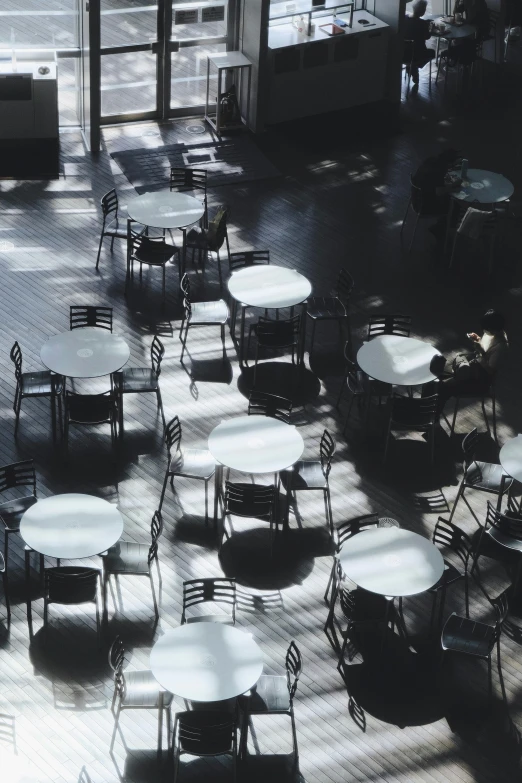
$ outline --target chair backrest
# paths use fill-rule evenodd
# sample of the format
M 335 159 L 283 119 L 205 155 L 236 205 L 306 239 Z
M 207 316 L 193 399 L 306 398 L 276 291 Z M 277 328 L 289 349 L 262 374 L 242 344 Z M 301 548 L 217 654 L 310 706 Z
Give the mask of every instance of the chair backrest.
M 0 551 L 0 574 L 5 574 L 6 569 L 4 556 Z
M 114 673 L 115 691 L 123 698 L 125 694 L 125 678 L 124 674 L 125 656 L 125 649 L 120 636 L 116 636 L 109 650 L 108 659 L 109 664 Z
M 177 740 L 181 748 L 193 755 L 199 755 L 210 756 L 230 752 L 235 748 L 237 725 L 235 714 L 211 710 L 206 711 L 196 710 L 177 714 Z
M 148 559 L 149 566 L 157 557 L 158 549 L 158 542 L 163 530 L 163 519 L 160 511 L 156 511 L 152 517 L 150 530 L 151 534 L 151 544 L 149 548 Z
M 321 438 L 320 445 L 320 458 L 323 475 L 328 478 L 331 468 L 331 461 L 336 449 L 336 442 L 329 432 L 325 429 Z
M 522 541 L 522 515 L 512 513 L 508 514 L 497 511 L 493 506 L 489 500 L 487 506 L 487 513 L 485 526 L 485 530 L 493 526 L 502 533 L 507 538 L 511 538 L 517 541 Z
M 180 282 L 180 288 L 183 298 L 183 305 L 185 312 L 185 316 L 187 319 L 190 315 L 192 310 L 191 305 L 191 285 L 190 280 L 187 274 L 188 273 L 184 273 Z
M 65 406 L 67 419 L 71 422 L 78 424 L 94 424 L 110 422 L 116 410 L 116 393 L 108 391 L 98 394 L 84 394 L 76 393 L 70 390 L 66 390 L 65 397 Z
M 354 287 L 354 282 L 353 278 L 346 268 L 342 268 L 339 273 L 335 289 L 336 295 L 346 307 L 347 305 Z
M 227 578 L 204 578 L 185 581 L 183 584 L 183 607 L 181 621 L 182 624 L 186 622 L 186 610 L 198 604 L 210 602 L 223 605 L 224 604 L 230 607 L 233 621 L 235 622 L 236 600 L 236 580 Z
M 115 189 L 110 189 L 101 199 L 101 204 L 102 214 L 105 222 L 106 218 L 110 215 L 114 213 L 114 217 L 116 218 L 118 214 L 118 198 L 117 193 Z
M 424 195 L 422 187 L 414 184 L 413 180 L 414 174 L 410 174 L 410 199 L 412 208 L 415 214 L 419 215 L 428 214 L 428 209 L 424 210 Z
M 252 250 L 248 251 L 235 252 L 230 254 L 229 263 L 229 269 L 231 273 L 240 269 L 251 266 L 269 264 L 270 262 L 270 255 L 269 250 Z
M 78 604 L 96 601 L 98 582 L 100 574 L 98 570 L 86 567 L 70 566 L 65 567 L 45 568 L 45 594 L 49 602 L 63 604 Z
M 16 340 L 10 352 L 10 357 L 13 362 L 15 366 L 15 376 L 18 382 L 22 381 L 21 380 L 22 374 L 22 353 L 18 342 Z
M 291 400 L 280 396 L 254 390 L 250 393 L 248 408 L 248 415 L 263 415 L 275 418 L 288 424 L 290 424 L 293 404 Z
M 161 363 L 165 353 L 165 349 L 163 344 L 157 335 L 155 335 L 152 342 L 151 347 L 151 363 L 153 371 L 158 378 L 161 371 Z
M 293 640 L 289 646 L 286 655 L 285 662 L 287 677 L 287 681 L 290 700 L 292 702 L 296 692 L 299 679 L 302 672 L 302 656 L 297 646 Z
M 283 347 L 292 345 L 296 345 L 299 339 L 301 327 L 301 315 L 296 315 L 289 319 L 273 320 L 261 316 L 256 325 L 256 335 L 260 344 L 267 344 L 273 347 Z
M 95 327 L 107 329 L 112 332 L 113 320 L 113 308 L 102 306 L 70 306 L 70 329 L 89 327 Z
M 434 530 L 432 539 L 433 543 L 443 549 L 449 549 L 457 555 L 466 569 L 472 552 L 472 542 L 468 535 L 460 528 L 454 524 L 443 518 L 439 517 Z
M 206 196 L 207 188 L 207 169 L 195 169 L 183 167 L 171 167 L 170 172 L 170 191 L 184 192 L 190 190 L 203 190 Z
M 224 509 L 224 514 L 231 514 L 239 516 L 251 516 L 269 521 L 271 520 L 275 509 L 275 504 L 276 494 L 274 485 L 265 485 L 234 483 L 226 481 L 225 486 Z
M 498 632 L 500 632 L 500 628 L 507 616 L 509 611 L 509 601 L 511 596 L 512 586 L 511 585 L 503 591 L 500 595 L 493 599 L 489 599 L 496 612 L 497 618 L 497 624 Z
M 418 426 L 427 426 L 436 422 L 440 412 L 440 404 L 438 392 L 429 396 L 423 397 L 410 398 L 399 396 L 392 397 L 392 407 L 391 418 L 393 422 L 394 410 L 395 407 L 400 407 L 401 411 L 401 424 L 405 426 L 407 423 L 405 418 L 408 412 L 411 412 L 411 427 L 413 431 Z
M 14 463 L 8 464 L 0 467 L 0 493 L 19 487 L 30 487 L 34 496 L 36 497 L 36 476 L 33 459 L 29 459 Z
M 216 213 L 209 224 L 206 234 L 207 243 L 210 250 L 219 250 L 224 242 L 227 235 L 227 230 L 228 208 L 221 204 L 217 209 Z
M 466 469 L 474 462 L 479 436 L 478 429 L 474 427 L 464 438 L 462 442 L 462 449 L 464 457 L 464 462 Z
M 435 354 L 431 359 L 429 368 L 432 373 L 438 378 L 439 378 L 443 375 L 446 364 L 446 358 L 441 354 Z
M 336 551 L 339 552 L 346 541 L 353 536 L 365 530 L 374 528 L 399 527 L 398 521 L 388 517 L 381 517 L 376 513 L 372 513 L 359 516 L 341 523 L 335 529 L 335 537 Z
M 412 317 L 399 314 L 390 314 L 379 316 L 370 316 L 368 331 L 368 339 L 381 335 L 397 335 L 406 337 L 410 336 Z
M 165 441 L 169 455 L 173 452 L 179 451 L 181 447 L 182 433 L 182 427 L 178 416 L 176 415 L 167 424 L 165 430 Z

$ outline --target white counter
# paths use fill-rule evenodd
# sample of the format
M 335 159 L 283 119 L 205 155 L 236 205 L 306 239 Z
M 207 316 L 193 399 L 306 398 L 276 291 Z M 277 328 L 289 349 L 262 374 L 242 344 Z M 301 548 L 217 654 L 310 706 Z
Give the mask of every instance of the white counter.
M 353 16 L 353 26 L 344 28 L 344 35 L 330 36 L 320 29 L 319 25 L 333 23 L 334 17 L 326 15 L 315 20 L 316 28 L 310 37 L 299 33 L 291 23 L 281 24 L 275 24 L 269 27 L 268 38 L 268 47 L 273 50 L 298 45 L 304 45 L 318 41 L 335 41 L 340 40 L 347 36 L 368 35 L 378 30 L 389 29 L 388 25 L 365 11 L 356 11 Z M 339 14 L 338 18 L 349 21 L 349 14 Z M 368 25 L 359 24 L 363 20 L 368 21 Z

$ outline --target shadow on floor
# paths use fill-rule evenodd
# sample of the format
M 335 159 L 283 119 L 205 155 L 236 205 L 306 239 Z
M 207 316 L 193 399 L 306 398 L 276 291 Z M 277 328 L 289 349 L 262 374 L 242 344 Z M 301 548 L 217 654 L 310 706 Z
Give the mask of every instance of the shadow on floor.
M 273 362 L 260 362 L 257 369 L 256 390 L 266 392 L 291 399 L 296 408 L 312 402 L 319 396 L 321 385 L 319 379 L 309 370 L 303 366 L 299 368 L 287 361 Z M 254 387 L 254 365 L 247 367 L 243 367 L 238 382 L 238 391 L 247 398 Z

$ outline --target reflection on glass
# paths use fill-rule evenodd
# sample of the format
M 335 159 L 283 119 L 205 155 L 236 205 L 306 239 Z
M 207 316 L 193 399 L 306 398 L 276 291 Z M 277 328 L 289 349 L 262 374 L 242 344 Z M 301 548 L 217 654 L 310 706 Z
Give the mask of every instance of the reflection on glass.
M 201 106 L 205 104 L 206 92 L 207 55 L 226 52 L 226 43 L 182 48 L 176 53 L 172 53 L 171 90 L 171 108 L 182 108 L 192 106 Z M 211 69 L 210 98 L 211 103 L 216 100 L 217 90 L 217 69 Z
M 148 52 L 131 52 L 127 53 L 101 56 L 101 111 L 103 116 L 149 111 L 154 111 L 156 107 L 156 55 Z
M 78 0 L 17 0 L 11 3 L 0 2 L 0 48 L 19 47 L 66 49 L 78 47 Z
M 172 14 L 172 31 L 171 38 L 175 40 L 192 40 L 201 38 L 224 37 L 227 33 L 227 22 L 228 0 L 216 0 L 216 2 L 188 3 L 183 0 L 174 0 Z
M 157 18 L 158 4 L 153 0 L 101 0 L 101 47 L 123 46 L 131 44 L 145 43 L 157 40 Z

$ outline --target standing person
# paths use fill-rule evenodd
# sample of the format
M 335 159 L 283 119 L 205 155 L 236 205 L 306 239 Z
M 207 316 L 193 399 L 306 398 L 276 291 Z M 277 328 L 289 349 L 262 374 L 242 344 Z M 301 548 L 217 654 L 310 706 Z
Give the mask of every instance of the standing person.
M 426 14 L 427 4 L 426 0 L 417 0 L 413 3 L 412 10 L 412 16 L 406 16 L 404 28 L 404 37 L 407 42 L 413 42 L 405 47 L 403 62 L 409 67 L 411 67 L 411 77 L 414 84 L 419 84 L 419 69 L 425 66 L 435 55 L 435 50 L 426 47 L 426 42 L 431 36 L 431 23 L 421 18 Z
M 440 220 L 429 230 L 437 236 L 443 237 L 445 233 L 446 218 L 449 208 L 450 192 L 461 185 L 461 179 L 455 178 L 450 184 L 445 181 L 449 170 L 455 167 L 461 161 L 461 155 L 456 149 L 447 149 L 442 151 L 437 155 L 430 157 L 423 161 L 412 177 L 412 184 L 420 189 L 420 203 L 414 206 L 427 214 L 440 215 Z

